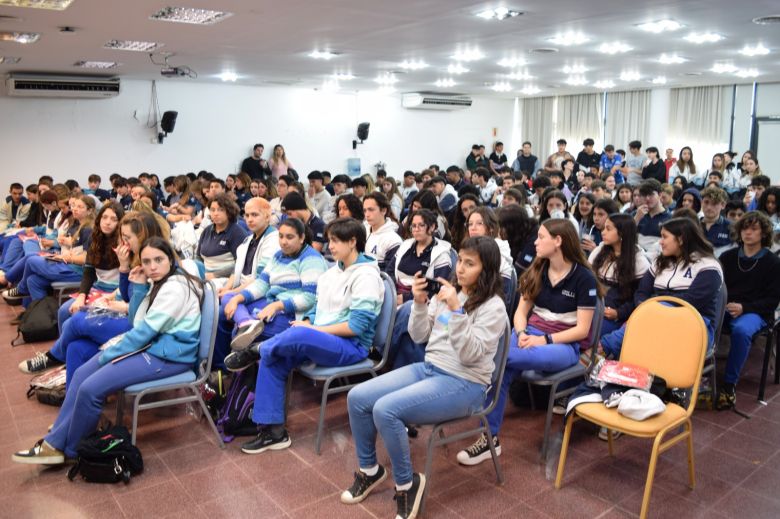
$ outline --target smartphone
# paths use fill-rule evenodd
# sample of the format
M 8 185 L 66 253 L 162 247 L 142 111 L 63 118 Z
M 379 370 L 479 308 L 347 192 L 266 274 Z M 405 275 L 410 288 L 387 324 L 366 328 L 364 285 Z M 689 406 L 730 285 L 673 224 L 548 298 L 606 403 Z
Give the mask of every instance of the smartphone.
M 441 288 L 442 284 L 438 281 L 432 278 L 426 277 L 425 276 L 425 280 L 427 281 L 427 287 L 428 291 L 434 294 L 438 293 Z

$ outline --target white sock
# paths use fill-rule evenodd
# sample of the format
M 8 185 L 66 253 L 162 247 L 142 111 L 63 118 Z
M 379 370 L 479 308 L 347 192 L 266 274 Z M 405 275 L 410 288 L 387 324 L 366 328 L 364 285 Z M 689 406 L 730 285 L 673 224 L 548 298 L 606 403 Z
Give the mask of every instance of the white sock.
M 396 485 L 396 490 L 399 491 L 407 491 L 412 488 L 413 481 L 410 481 L 409 483 L 401 485 Z
M 378 472 L 379 468 L 378 464 L 372 467 L 368 468 L 362 468 L 358 469 L 363 473 L 370 477 L 371 477 L 375 476 Z

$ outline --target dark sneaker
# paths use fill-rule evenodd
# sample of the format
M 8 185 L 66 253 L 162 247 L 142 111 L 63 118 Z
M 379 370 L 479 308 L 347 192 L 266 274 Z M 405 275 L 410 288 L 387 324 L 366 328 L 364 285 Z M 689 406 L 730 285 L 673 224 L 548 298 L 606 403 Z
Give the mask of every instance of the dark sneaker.
M 231 342 L 231 349 L 234 351 L 239 351 L 247 349 L 262 333 L 264 329 L 264 322 L 261 320 L 254 320 L 249 324 L 238 329 L 238 332 Z
M 12 455 L 12 461 L 25 464 L 37 464 L 52 465 L 63 464 L 65 461 L 64 453 L 56 449 L 42 439 L 41 438 L 33 447 L 27 451 L 19 451 Z
M 414 519 L 418 513 L 424 492 L 426 482 L 423 474 L 414 473 L 413 476 L 412 486 L 409 490 L 403 491 L 396 491 L 394 499 L 396 501 L 397 511 L 396 519 Z
M 274 438 L 269 428 L 263 428 L 254 440 L 244 443 L 241 448 L 241 451 L 248 454 L 258 454 L 270 450 L 282 450 L 287 448 L 292 444 L 287 430 L 285 429 L 280 437 Z
M 19 291 L 18 287 L 13 287 L 2 292 L 2 296 L 6 303 L 12 306 L 17 306 L 21 304 L 24 297 Z
M 567 405 L 568 401 L 568 397 L 560 397 L 554 401 L 553 410 L 552 408 L 552 413 L 556 415 L 565 415 Z
M 457 461 L 462 464 L 471 466 L 476 465 L 486 460 L 491 459 L 491 455 L 486 434 L 482 434 L 470 447 L 457 453 Z M 497 436 L 493 436 L 495 450 L 497 455 L 501 455 L 501 447 Z
M 733 409 L 736 404 L 736 392 L 735 388 L 730 388 L 722 387 L 718 395 L 717 410 L 726 410 Z
M 342 503 L 349 504 L 356 504 L 361 502 L 369 495 L 372 490 L 386 479 L 387 473 L 382 465 L 378 465 L 378 470 L 375 475 L 369 476 L 361 471 L 355 472 L 355 479 L 351 487 L 343 492 L 340 498 Z
M 37 352 L 33 358 L 23 361 L 18 366 L 23 373 L 32 374 L 36 374 L 61 365 L 63 363 L 51 357 L 44 352 Z
M 235 372 L 239 372 L 244 370 L 259 360 L 259 355 L 257 345 L 253 345 L 252 347 L 239 351 L 234 351 L 225 357 L 224 362 L 225 367 L 228 371 Z

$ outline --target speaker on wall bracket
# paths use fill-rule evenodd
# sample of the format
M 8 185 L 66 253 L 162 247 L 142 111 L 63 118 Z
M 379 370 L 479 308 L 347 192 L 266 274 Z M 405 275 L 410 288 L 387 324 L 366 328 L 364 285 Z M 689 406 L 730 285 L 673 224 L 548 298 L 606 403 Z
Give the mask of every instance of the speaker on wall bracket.
M 158 141 L 161 145 L 164 139 L 168 134 L 173 132 L 175 127 L 178 113 L 177 111 L 167 111 L 163 113 L 162 119 L 160 125 L 162 132 L 158 133 Z

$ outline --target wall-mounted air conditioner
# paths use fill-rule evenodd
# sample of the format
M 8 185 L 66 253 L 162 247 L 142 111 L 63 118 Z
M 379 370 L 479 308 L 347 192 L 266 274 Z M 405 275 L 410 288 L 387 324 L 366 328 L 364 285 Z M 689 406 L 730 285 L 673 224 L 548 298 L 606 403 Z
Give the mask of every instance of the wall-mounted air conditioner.
M 410 109 L 445 110 L 455 110 L 467 108 L 472 105 L 472 100 L 470 97 L 461 95 L 446 95 L 426 93 L 408 93 L 402 95 L 402 107 Z
M 6 80 L 7 93 L 9 96 L 28 97 L 82 98 L 100 99 L 115 97 L 120 94 L 120 78 L 101 78 L 91 77 L 21 74 L 10 74 Z

